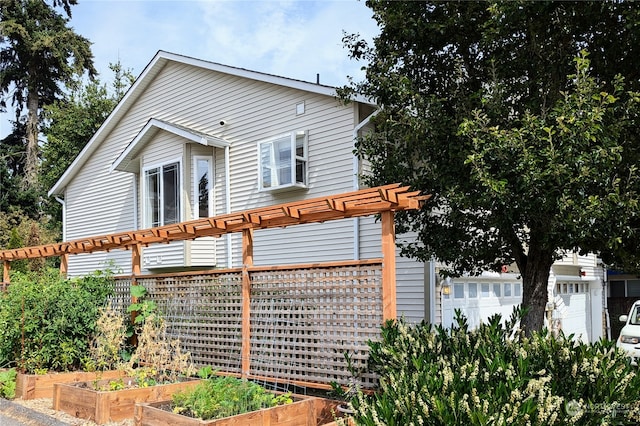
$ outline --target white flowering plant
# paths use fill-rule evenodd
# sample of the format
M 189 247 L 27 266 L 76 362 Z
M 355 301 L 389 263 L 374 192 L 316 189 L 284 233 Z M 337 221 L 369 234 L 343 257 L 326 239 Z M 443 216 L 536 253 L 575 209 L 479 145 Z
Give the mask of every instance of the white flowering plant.
M 381 341 L 369 342 L 370 354 L 368 368 L 379 376 L 379 387 L 371 396 L 359 392 L 351 402 L 356 411 L 355 420 L 358 425 L 563 425 L 610 425 L 637 424 L 640 417 L 640 378 L 637 367 L 631 365 L 627 357 L 616 349 L 613 342 L 604 340 L 589 344 L 582 343 L 569 336 L 554 336 L 546 330 L 525 335 L 518 327 L 522 312 L 517 308 L 509 320 L 504 321 L 497 314 L 474 330 L 469 330 L 467 320 L 457 311 L 455 325 L 448 329 L 426 323 L 409 326 L 403 319 L 383 325 Z

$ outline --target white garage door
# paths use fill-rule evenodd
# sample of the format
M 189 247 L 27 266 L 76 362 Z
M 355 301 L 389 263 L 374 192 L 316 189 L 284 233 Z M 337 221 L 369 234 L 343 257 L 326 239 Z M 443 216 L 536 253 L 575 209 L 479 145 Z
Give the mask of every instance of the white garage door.
M 556 294 L 562 298 L 565 306 L 561 327 L 565 335 L 574 334 L 576 339 L 580 339 L 586 342 L 590 341 L 591 333 L 590 327 L 591 321 L 591 314 L 589 292 L 589 284 L 586 282 L 558 282 L 556 285 Z

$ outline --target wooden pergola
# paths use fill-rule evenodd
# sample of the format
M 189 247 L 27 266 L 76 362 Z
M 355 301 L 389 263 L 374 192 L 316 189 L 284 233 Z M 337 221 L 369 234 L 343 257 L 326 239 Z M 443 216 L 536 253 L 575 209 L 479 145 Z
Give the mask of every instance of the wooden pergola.
M 116 233 L 51 244 L 0 251 L 0 258 L 3 262 L 3 283 L 9 283 L 10 262 L 17 260 L 59 256 L 61 260 L 60 273 L 66 275 L 69 255 L 119 249 L 132 250 L 132 278 L 141 276 L 141 247 L 153 244 L 196 239 L 202 237 L 219 237 L 226 234 L 242 232 L 243 279 L 242 284 L 243 310 L 243 329 L 247 330 L 242 339 L 248 339 L 251 284 L 248 269 L 253 266 L 253 230 L 274 228 L 380 214 L 381 218 L 382 278 L 382 315 L 384 320 L 396 318 L 396 266 L 394 212 L 419 209 L 430 195 L 420 195 L 419 191 L 410 191 L 408 187 L 398 183 L 335 195 L 304 200 L 243 211 L 153 228 Z M 249 342 L 243 342 L 243 347 L 249 347 Z

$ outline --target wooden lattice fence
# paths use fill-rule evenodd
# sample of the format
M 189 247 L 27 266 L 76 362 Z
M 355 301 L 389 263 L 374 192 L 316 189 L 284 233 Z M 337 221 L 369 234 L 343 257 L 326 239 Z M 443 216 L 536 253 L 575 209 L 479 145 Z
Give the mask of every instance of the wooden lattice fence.
M 364 366 L 368 351 L 367 341 L 379 339 L 382 320 L 382 262 L 375 260 L 306 265 L 270 267 L 250 267 L 248 271 L 251 282 L 249 376 L 269 379 L 274 382 L 327 385 L 333 381 L 345 384 L 351 379 L 344 356 L 347 352 L 352 358 L 356 368 Z M 166 320 L 168 333 L 171 338 L 179 338 L 183 350 L 190 352 L 194 363 L 199 366 L 209 365 L 221 371 L 240 374 L 242 369 L 242 269 L 228 269 L 207 272 L 170 274 L 138 277 L 136 281 L 147 289 L 149 299 L 155 301 Z M 131 278 L 118 277 L 114 304 L 125 310 L 127 304 Z M 373 375 L 360 375 L 360 384 L 368 388 L 376 382 Z

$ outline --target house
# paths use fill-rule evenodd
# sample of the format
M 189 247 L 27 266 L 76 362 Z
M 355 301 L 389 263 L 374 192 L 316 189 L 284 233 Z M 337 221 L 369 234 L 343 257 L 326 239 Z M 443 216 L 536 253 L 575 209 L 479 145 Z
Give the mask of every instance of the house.
M 355 138 L 373 127 L 368 123 L 378 107 L 361 97 L 346 105 L 337 101 L 333 87 L 285 78 L 160 51 L 155 55 L 128 92 L 49 193 L 63 204 L 63 237 L 65 241 L 91 236 L 153 227 L 358 189 L 363 165 L 353 154 Z M 412 321 L 428 320 L 450 324 L 454 308 L 463 308 L 474 324 L 496 311 L 510 313 L 522 293 L 517 273 L 504 273 L 447 282 L 438 279 L 436 262 L 421 263 L 397 256 L 397 313 Z M 374 218 L 351 218 L 324 224 L 308 224 L 290 228 L 261 230 L 254 247 L 255 265 L 290 264 L 380 257 L 379 228 Z M 203 238 L 145 247 L 141 256 L 144 274 L 242 266 L 241 240 L 236 234 L 219 238 Z M 578 263 L 560 264 L 552 288 L 559 297 L 555 314 L 565 317 L 574 310 L 584 315 L 575 324 L 565 319 L 564 330 L 576 330 L 590 340 L 601 335 L 601 304 L 596 303 L 600 284 L 592 259 L 579 259 Z M 82 275 L 106 266 L 126 274 L 131 273 L 131 259 L 126 251 L 111 251 L 69 257 L 68 275 Z M 573 274 L 585 266 L 588 275 Z

